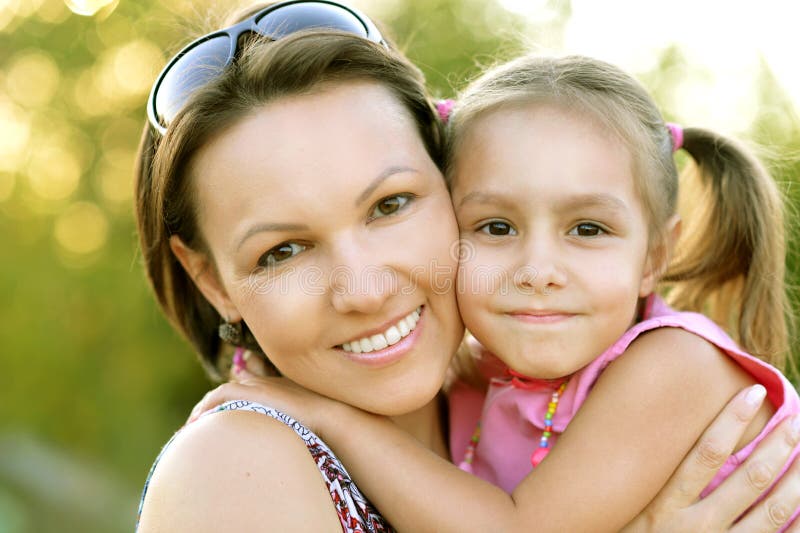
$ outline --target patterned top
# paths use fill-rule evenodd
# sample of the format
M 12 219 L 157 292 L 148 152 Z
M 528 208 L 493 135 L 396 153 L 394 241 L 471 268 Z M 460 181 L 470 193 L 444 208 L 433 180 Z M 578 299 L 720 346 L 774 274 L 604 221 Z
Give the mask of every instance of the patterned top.
M 263 414 L 283 423 L 292 429 L 304 442 L 316 464 L 329 491 L 343 530 L 348 533 L 372 533 L 393 532 L 394 530 L 359 490 L 342 463 L 319 437 L 296 420 L 284 413 L 263 405 L 245 400 L 227 402 L 200 416 L 207 416 L 214 413 L 231 410 L 245 410 Z M 178 433 L 176 433 L 164 447 L 156 459 L 147 477 L 140 501 L 137 527 L 150 480 L 159 461 Z

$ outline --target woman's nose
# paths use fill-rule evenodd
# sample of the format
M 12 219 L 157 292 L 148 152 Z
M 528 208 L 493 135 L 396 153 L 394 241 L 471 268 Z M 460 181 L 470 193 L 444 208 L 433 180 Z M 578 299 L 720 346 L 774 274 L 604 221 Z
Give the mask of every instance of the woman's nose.
M 350 244 L 337 255 L 336 261 L 330 273 L 330 282 L 332 305 L 340 313 L 347 313 L 356 312 L 365 314 L 376 313 L 381 309 L 387 299 L 395 292 L 397 284 L 396 272 L 382 261 L 384 255 L 376 250 Z

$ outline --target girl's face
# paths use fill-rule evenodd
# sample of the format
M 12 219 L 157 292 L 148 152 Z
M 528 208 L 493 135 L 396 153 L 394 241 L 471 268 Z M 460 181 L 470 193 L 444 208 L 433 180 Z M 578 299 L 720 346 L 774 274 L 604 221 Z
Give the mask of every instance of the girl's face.
M 192 161 L 201 229 L 211 251 L 218 276 L 201 275 L 198 283 L 206 296 L 231 323 L 243 318 L 269 358 L 286 377 L 313 391 L 372 412 L 391 415 L 405 414 L 422 406 L 436 395 L 463 332 L 452 288 L 457 266 L 452 249 L 457 237 L 457 227 L 443 177 L 429 157 L 410 117 L 388 90 L 375 83 L 353 82 L 328 87 L 312 94 L 285 98 L 260 108 L 203 147 Z
M 632 158 L 624 145 L 595 122 L 553 106 L 529 105 L 491 112 L 471 125 L 457 156 L 452 195 L 462 239 L 462 258 L 458 281 L 458 304 L 467 329 L 486 347 L 514 370 L 533 377 L 550 378 L 563 377 L 580 369 L 614 343 L 634 321 L 638 299 L 654 290 L 648 262 L 648 235 L 646 217 L 634 186 Z

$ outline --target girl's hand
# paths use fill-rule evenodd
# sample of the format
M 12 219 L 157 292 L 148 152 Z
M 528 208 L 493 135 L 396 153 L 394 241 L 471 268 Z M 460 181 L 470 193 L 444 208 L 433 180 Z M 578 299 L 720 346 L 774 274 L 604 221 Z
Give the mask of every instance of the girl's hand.
M 229 381 L 208 392 L 198 404 L 193 408 L 187 423 L 191 423 L 203 413 L 228 401 L 237 400 L 248 400 L 266 405 L 286 413 L 296 419 L 302 421 L 303 425 L 315 432 L 319 431 L 320 421 L 333 408 L 342 404 L 312 392 L 285 378 L 269 376 L 261 359 L 244 351 L 244 357 L 235 357 Z
M 758 447 L 743 465 L 739 468 L 712 493 L 703 500 L 698 500 L 699 494 L 711 480 L 730 455 L 764 399 L 764 388 L 757 385 L 739 393 L 725 408 L 708 428 L 665 486 L 642 513 L 623 529 L 627 532 L 688 532 L 703 531 L 768 532 L 777 531 L 800 505 L 800 460 L 798 460 L 771 491 L 737 523 L 732 524 L 767 489 L 790 456 L 800 437 L 797 417 L 785 420 Z M 789 531 L 800 533 L 800 523 L 796 522 Z

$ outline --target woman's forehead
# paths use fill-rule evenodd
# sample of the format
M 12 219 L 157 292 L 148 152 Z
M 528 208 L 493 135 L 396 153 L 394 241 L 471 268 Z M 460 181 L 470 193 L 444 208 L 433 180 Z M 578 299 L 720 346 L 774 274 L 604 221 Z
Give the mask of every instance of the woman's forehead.
M 354 196 L 358 196 L 374 180 L 389 169 L 405 167 L 428 173 L 435 168 L 410 117 L 389 91 L 378 84 L 360 82 L 330 87 L 318 93 L 284 98 L 257 109 L 198 151 L 192 163 L 191 173 L 195 184 L 200 218 L 222 219 L 224 214 L 236 213 L 243 216 L 266 209 L 275 212 L 304 212 L 309 205 L 327 205 L 347 202 L 352 209 Z

